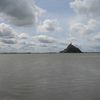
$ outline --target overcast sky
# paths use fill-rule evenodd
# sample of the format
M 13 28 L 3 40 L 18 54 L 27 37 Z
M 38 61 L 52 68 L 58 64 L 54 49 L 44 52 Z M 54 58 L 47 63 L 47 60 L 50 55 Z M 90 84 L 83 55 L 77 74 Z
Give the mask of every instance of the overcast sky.
M 99 19 L 100 13 L 100 8 L 99 3 L 100 5 L 100 0 L 0 0 L 0 52 L 57 52 L 62 50 L 67 47 L 67 45 L 71 42 L 78 47 L 83 51 L 93 52 L 100 51 L 100 28 L 99 30 L 100 24 L 100 17 Z

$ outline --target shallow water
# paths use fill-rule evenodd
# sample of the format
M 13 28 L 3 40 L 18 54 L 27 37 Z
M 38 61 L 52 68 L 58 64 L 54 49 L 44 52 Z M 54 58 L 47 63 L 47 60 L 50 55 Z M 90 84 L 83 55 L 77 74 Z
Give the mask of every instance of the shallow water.
M 92 54 L 1 54 L 0 57 L 0 100 L 100 100 L 100 54 L 94 54 L 90 53 Z

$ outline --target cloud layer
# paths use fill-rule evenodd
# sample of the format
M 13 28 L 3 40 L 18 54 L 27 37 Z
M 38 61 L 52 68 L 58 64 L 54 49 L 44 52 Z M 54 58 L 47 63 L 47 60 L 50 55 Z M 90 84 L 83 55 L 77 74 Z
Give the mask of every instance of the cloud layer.
M 36 52 L 41 51 L 39 52 L 47 51 L 45 52 L 50 51 L 51 51 L 53 48 L 54 52 L 56 50 L 59 49 L 59 45 L 62 45 L 62 42 L 64 45 L 64 42 L 59 40 L 60 39 L 57 39 L 48 35 L 30 35 L 26 33 L 19 33 L 14 30 L 11 26 L 4 23 L 1 23 L 0 26 L 0 53 L 2 50 L 2 52 L 6 51 L 4 52 L 14 52 L 12 51 L 19 52 L 28 52 L 26 51 L 32 52 Z M 55 48 L 55 50 L 54 50 L 54 46 Z M 44 49 L 43 51 L 41 50 Z
M 78 33 L 85 35 L 93 33 L 95 33 L 100 25 L 100 23 L 98 19 L 98 15 L 100 15 L 100 5 L 99 7 L 100 0 L 75 0 L 71 2 L 70 3 L 70 7 L 75 11 L 76 15 L 72 20 L 71 22 L 70 20 L 70 28 L 73 33 L 77 32 Z
M 51 32 L 58 31 L 56 32 L 62 31 L 62 29 L 59 24 L 57 20 L 53 20 L 47 19 L 45 20 L 41 23 L 40 24 L 39 26 L 38 24 L 37 31 L 42 33 L 47 32 Z
M 70 29 L 72 33 L 79 33 L 85 35 L 89 34 L 94 33 L 98 30 L 97 29 L 100 25 L 100 23 L 98 19 L 98 15 L 100 15 L 100 10 L 99 10 L 100 8 L 99 3 L 100 5 L 100 0 L 75 0 L 71 2 L 70 3 L 70 7 L 75 11 L 76 15 L 70 22 Z
M 96 29 L 98 29 L 100 25 L 100 23 L 94 19 L 91 19 L 86 22 L 88 23 L 83 23 L 79 21 L 75 20 L 70 22 L 70 26 L 69 26 L 71 33 L 79 34 L 80 35 L 84 35 L 82 36 L 87 35 L 97 32 L 96 31 Z
M 0 17 L 5 20 L 15 25 L 20 26 L 32 25 L 36 23 L 37 17 L 38 16 L 43 12 L 44 12 L 44 10 L 40 8 L 34 3 L 30 0 L 0 0 Z
M 76 13 L 84 15 L 92 16 L 92 17 L 96 15 L 100 15 L 100 7 L 99 3 L 100 5 L 100 0 L 72 0 L 74 1 L 70 3 L 71 8 L 73 8 Z
M 8 25 L 3 23 L 1 23 L 0 26 L 0 38 L 9 38 L 7 39 L 12 38 L 16 37 L 16 33 L 15 30 Z
M 34 36 L 33 39 L 36 40 L 41 43 L 56 43 L 58 41 L 54 38 L 46 35 L 36 35 L 38 36 Z
M 92 48 L 91 50 L 95 50 L 93 49 L 95 46 L 93 46 L 97 44 L 99 45 L 100 34 L 99 36 L 98 33 L 100 33 L 100 28 L 99 30 L 100 24 L 99 18 L 100 14 L 100 8 L 99 3 L 100 5 L 100 0 L 72 0 L 70 3 L 70 8 L 72 8 L 72 9 L 75 13 L 75 14 L 71 19 L 69 22 L 69 32 L 77 38 L 77 40 L 81 40 L 79 41 L 84 43 L 83 46 L 83 47 L 88 48 L 86 47 L 90 47 L 87 49 L 90 50 L 89 48 Z

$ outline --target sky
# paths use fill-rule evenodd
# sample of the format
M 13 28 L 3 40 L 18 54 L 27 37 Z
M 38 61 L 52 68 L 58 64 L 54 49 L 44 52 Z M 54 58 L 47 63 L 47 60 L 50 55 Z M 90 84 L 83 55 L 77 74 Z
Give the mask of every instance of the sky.
M 0 52 L 30 52 L 34 53 L 41 52 L 58 52 L 64 49 L 68 46 L 68 44 L 72 42 L 75 46 L 79 47 L 83 52 L 100 52 L 100 28 L 99 30 L 100 24 L 100 17 L 99 19 L 100 13 L 100 8 L 99 3 L 100 5 L 100 0 L 1 0 L 0 3 Z

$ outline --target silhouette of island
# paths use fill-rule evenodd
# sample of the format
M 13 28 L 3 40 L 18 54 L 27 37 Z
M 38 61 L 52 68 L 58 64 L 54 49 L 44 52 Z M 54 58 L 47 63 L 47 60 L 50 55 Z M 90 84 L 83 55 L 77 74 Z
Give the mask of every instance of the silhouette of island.
M 78 48 L 75 46 L 71 44 L 73 43 L 70 43 L 67 48 L 62 51 L 59 52 L 62 53 L 82 53 L 82 51 Z

